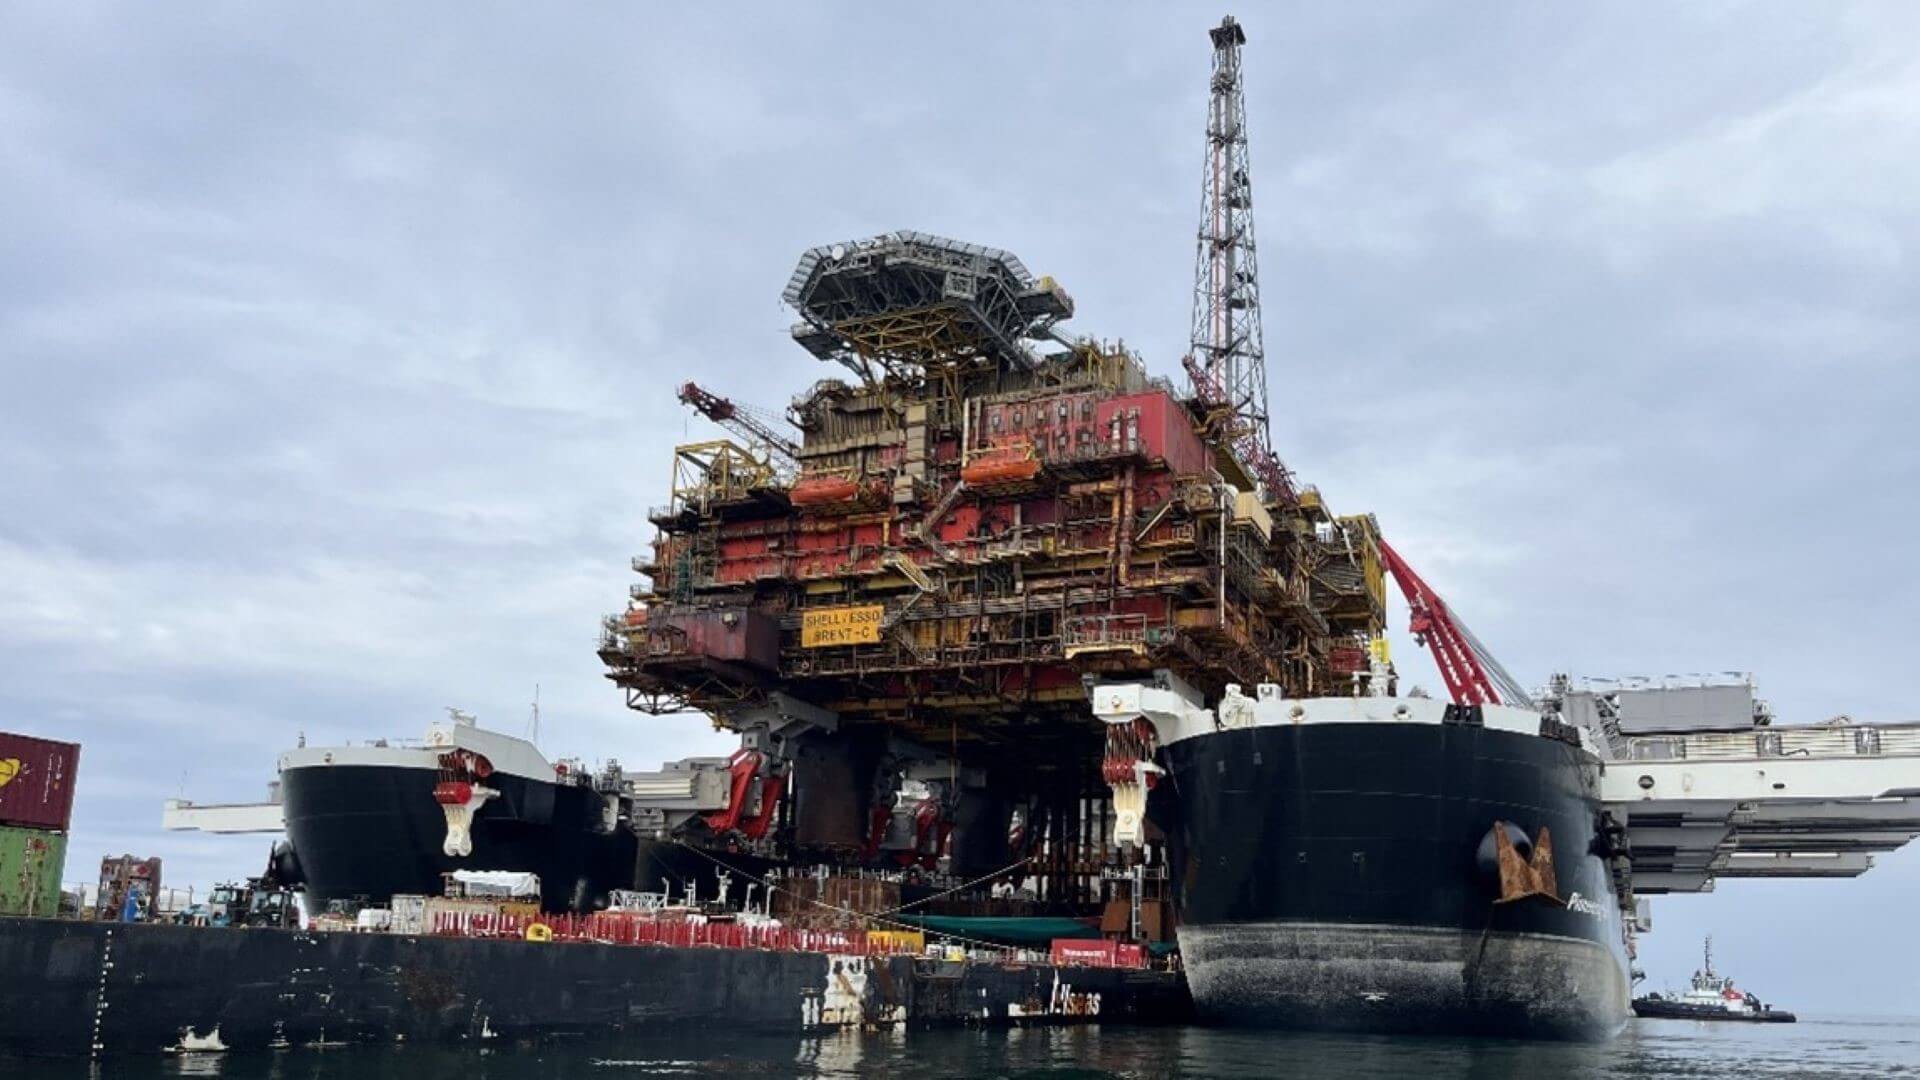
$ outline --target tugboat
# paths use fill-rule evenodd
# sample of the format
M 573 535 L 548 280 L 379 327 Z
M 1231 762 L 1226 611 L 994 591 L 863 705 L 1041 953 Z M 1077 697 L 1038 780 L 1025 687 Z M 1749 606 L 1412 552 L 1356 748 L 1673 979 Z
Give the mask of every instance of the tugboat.
M 1705 943 L 1703 967 L 1694 973 L 1688 990 L 1676 997 L 1665 997 L 1656 992 L 1634 1000 L 1631 1008 L 1637 1017 L 1646 1018 L 1775 1023 L 1791 1023 L 1797 1021 L 1794 1013 L 1775 1009 L 1750 992 L 1737 989 L 1732 980 L 1713 971 L 1710 936 Z

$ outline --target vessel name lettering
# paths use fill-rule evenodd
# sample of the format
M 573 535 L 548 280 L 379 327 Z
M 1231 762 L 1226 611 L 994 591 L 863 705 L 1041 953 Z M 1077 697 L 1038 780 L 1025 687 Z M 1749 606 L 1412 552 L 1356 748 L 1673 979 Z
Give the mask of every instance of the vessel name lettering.
M 1584 897 L 1577 890 L 1566 900 L 1566 909 L 1597 918 L 1603 916 L 1604 908 L 1599 903 Z

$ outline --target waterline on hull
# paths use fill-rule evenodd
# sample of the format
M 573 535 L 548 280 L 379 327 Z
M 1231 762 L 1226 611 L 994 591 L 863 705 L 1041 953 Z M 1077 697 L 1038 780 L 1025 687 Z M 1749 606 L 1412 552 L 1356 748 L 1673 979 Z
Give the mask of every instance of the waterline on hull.
M 1205 1018 L 1224 1023 L 1350 1031 L 1505 1034 L 1566 1039 L 1606 1039 L 1618 1031 L 1628 1016 L 1629 988 L 1624 970 L 1610 950 L 1593 941 L 1545 934 L 1303 922 L 1253 922 L 1183 926 L 1179 932 L 1183 961 L 1196 1007 Z

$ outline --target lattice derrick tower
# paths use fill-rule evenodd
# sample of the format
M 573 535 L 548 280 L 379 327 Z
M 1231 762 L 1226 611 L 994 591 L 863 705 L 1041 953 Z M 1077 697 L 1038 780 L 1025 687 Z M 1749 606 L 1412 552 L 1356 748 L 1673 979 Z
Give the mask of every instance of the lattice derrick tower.
M 1200 223 L 1197 236 L 1189 355 L 1185 360 L 1195 400 L 1210 411 L 1214 429 L 1260 486 L 1268 502 L 1293 502 L 1296 497 L 1292 480 L 1272 449 L 1241 59 L 1246 36 L 1242 27 L 1229 15 L 1210 33 L 1213 46 Z

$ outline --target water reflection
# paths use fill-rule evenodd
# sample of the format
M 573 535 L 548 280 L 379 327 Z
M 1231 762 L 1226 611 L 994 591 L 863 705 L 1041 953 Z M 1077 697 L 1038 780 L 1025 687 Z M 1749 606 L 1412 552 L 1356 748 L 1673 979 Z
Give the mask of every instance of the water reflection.
M 1678 1022 L 1642 1022 L 1603 1046 L 1512 1041 L 1318 1035 L 1196 1028 L 1102 1028 L 1097 1026 L 987 1030 L 845 1032 L 812 1038 L 711 1031 L 543 1046 L 470 1048 L 397 1045 L 249 1054 L 198 1053 L 173 1057 L 121 1058 L 97 1066 L 84 1062 L 0 1062 L 0 1075 L 12 1080 L 159 1080 L 181 1076 L 242 1080 L 531 1080 L 538 1078 L 706 1077 L 746 1080 L 763 1077 L 869 1078 L 895 1080 L 964 1076 L 1172 1077 L 1418 1077 L 1422 1080 L 1636 1080 L 1665 1077 L 1847 1078 L 1920 1073 L 1920 1024 L 1893 1021 L 1818 1021 L 1756 1027 Z

